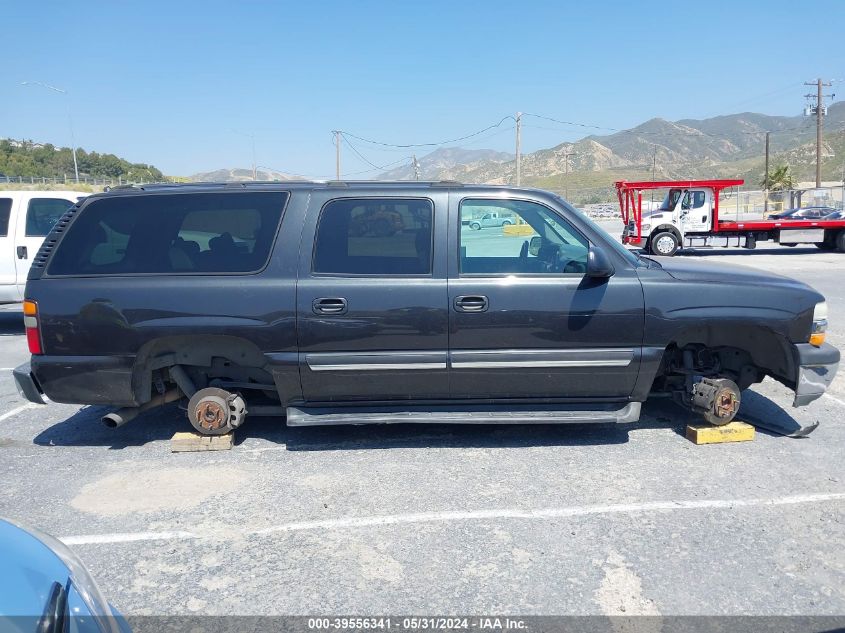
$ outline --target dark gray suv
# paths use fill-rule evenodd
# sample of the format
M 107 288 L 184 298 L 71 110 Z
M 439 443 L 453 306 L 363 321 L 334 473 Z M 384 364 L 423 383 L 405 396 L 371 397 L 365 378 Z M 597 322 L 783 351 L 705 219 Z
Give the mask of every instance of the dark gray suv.
M 203 434 L 225 433 L 255 415 L 285 416 L 288 425 L 354 424 L 372 422 L 543 423 L 626 422 L 637 420 L 641 404 L 652 392 L 666 393 L 715 424 L 725 424 L 737 414 L 742 390 L 769 375 L 794 390 L 796 407 L 820 397 L 836 372 L 840 352 L 824 342 L 827 314 L 823 296 L 800 282 L 747 269 L 686 261 L 659 261 L 631 253 L 559 197 L 545 191 L 452 183 L 300 182 L 177 185 L 119 189 L 85 198 L 60 220 L 34 260 L 26 290 L 26 328 L 33 360 L 14 371 L 19 390 L 30 400 L 105 405 L 119 409 L 103 418 L 109 426 L 120 426 L 145 409 L 182 399 L 192 424 Z M 475 232 L 461 220 L 486 214 L 513 218 L 513 224 Z

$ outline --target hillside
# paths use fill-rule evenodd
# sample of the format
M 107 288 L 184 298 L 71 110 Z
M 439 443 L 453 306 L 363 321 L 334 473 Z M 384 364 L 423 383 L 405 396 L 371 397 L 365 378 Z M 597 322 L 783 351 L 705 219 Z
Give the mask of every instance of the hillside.
M 197 173 L 188 178 L 189 181 L 198 182 L 238 182 L 253 181 L 253 176 L 252 169 L 238 168 L 231 169 L 222 169 L 206 172 Z M 259 168 L 256 172 L 256 180 L 263 181 L 278 181 L 301 180 L 299 177 L 274 171 Z
M 440 148 L 426 155 L 419 159 L 420 178 L 424 180 L 461 179 L 475 168 L 485 164 L 500 164 L 515 159 L 513 154 L 486 149 L 465 149 L 455 147 L 451 148 Z M 404 165 L 381 174 L 378 178 L 384 180 L 408 180 L 414 178 L 414 170 L 412 165 Z
M 63 179 L 74 175 L 73 155 L 70 148 L 38 143 L 28 140 L 0 139 L 0 173 L 10 177 Z M 122 179 L 127 181 L 150 182 L 164 181 L 164 177 L 160 170 L 151 165 L 130 162 L 113 154 L 102 154 L 77 148 L 77 160 L 80 177 Z
M 771 163 L 788 163 L 797 177 L 803 180 L 814 178 L 815 160 L 815 124 L 813 118 L 800 116 L 774 116 L 747 112 L 699 120 L 688 119 L 672 122 L 657 117 L 630 129 L 607 135 L 594 135 L 524 155 L 522 161 L 523 184 L 568 192 L 577 201 L 610 198 L 612 183 L 620 179 L 678 178 L 742 177 L 753 187 L 762 177 L 766 131 L 770 132 Z M 433 168 L 424 175 L 428 179 L 458 179 L 463 181 L 502 184 L 515 182 L 515 163 L 513 157 L 460 162 L 437 168 L 438 160 L 431 161 Z M 845 102 L 838 102 L 829 106 L 825 121 L 827 158 L 823 165 L 824 179 L 841 179 L 845 147 Z M 382 174 L 382 178 L 410 178 L 410 168 L 406 167 Z M 419 159 L 424 163 L 443 149 Z

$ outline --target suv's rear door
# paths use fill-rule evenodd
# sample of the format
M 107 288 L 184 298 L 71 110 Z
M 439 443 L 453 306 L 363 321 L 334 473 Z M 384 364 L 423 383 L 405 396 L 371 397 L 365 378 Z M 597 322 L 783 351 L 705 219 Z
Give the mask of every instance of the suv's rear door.
M 450 195 L 449 296 L 450 318 L 450 381 L 452 398 L 499 399 L 541 398 L 548 399 L 625 399 L 631 394 L 637 379 L 641 354 L 644 301 L 636 271 L 620 267 L 610 279 L 590 279 L 585 275 L 589 241 L 584 232 L 546 201 L 454 192 Z M 484 212 L 513 213 L 516 224 L 479 232 L 462 225 L 460 216 Z
M 446 398 L 449 394 L 447 364 L 448 344 L 445 254 L 447 195 L 442 189 L 429 192 L 394 190 L 387 196 L 383 189 L 350 192 L 329 188 L 313 193 L 303 233 L 297 289 L 297 328 L 303 396 L 308 403 L 350 401 L 382 402 Z

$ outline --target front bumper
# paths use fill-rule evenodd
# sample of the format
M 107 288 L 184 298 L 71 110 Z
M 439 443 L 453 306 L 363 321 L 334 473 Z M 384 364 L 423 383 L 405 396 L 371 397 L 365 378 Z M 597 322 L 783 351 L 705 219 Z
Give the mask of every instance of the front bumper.
M 840 359 L 840 353 L 838 349 L 829 344 L 824 344 L 818 348 L 806 342 L 806 344 L 794 344 L 796 359 L 797 372 L 795 378 L 795 394 L 793 406 L 797 407 L 806 405 L 822 396 L 831 383 L 837 372 Z
M 38 404 L 46 404 L 47 402 L 41 389 L 37 381 L 31 371 L 30 363 L 28 362 L 19 366 L 13 370 L 13 375 L 18 392 L 22 397 L 31 402 Z

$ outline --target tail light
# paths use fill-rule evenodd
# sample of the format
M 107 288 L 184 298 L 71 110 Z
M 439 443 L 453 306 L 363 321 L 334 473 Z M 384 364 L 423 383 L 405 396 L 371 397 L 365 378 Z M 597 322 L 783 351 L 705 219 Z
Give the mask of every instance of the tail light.
M 41 340 L 39 327 L 37 305 L 35 301 L 25 300 L 23 304 L 24 322 L 27 341 L 30 353 L 34 355 L 38 355 L 42 354 Z

